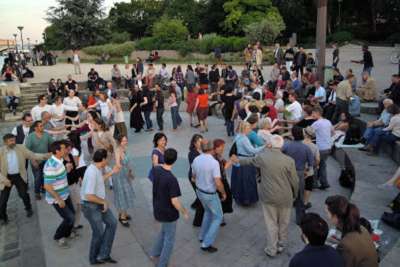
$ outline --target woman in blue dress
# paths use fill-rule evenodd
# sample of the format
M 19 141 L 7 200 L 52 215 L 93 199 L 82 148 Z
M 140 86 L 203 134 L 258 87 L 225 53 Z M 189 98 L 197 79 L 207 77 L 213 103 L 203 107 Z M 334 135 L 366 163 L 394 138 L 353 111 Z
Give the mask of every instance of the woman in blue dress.
M 128 144 L 128 140 L 126 136 L 118 136 L 117 141 L 118 145 L 115 152 L 115 165 L 119 168 L 119 172 L 114 175 L 113 176 L 114 203 L 119 213 L 119 220 L 122 225 L 129 228 L 129 222 L 128 222 L 131 218 L 127 212 L 128 209 L 133 207 L 134 201 L 134 193 L 133 188 L 131 183 L 134 178 L 133 172 L 130 166 L 131 164 L 131 158 L 126 152 Z
M 236 203 L 240 205 L 247 206 L 252 204 L 258 201 L 257 185 L 256 174 L 257 176 L 257 171 L 255 167 L 250 165 L 242 166 L 233 165 L 232 169 L 231 180 L 231 187 L 232 195 Z M 238 158 L 248 157 L 252 157 L 256 154 L 263 150 L 265 146 L 263 145 L 257 148 L 252 145 L 248 136 L 248 135 L 252 130 L 251 126 L 248 122 L 242 121 L 239 126 L 237 135 L 234 141 L 236 145 L 237 153 Z
M 154 178 L 153 173 L 154 166 L 155 167 L 164 164 L 164 153 L 166 149 L 167 143 L 167 138 L 165 134 L 161 132 L 159 132 L 154 135 L 153 140 L 154 147 L 152 151 L 151 157 L 152 161 L 152 167 L 150 170 L 148 177 L 152 182 Z

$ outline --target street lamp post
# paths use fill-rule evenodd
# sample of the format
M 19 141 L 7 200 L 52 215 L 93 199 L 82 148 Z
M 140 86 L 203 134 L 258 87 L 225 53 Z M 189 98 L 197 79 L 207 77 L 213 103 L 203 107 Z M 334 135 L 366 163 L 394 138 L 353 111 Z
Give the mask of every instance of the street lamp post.
M 28 36 L 27 41 L 28 45 L 28 49 L 30 52 L 30 38 Z
M 23 38 L 22 31 L 24 27 L 23 26 L 19 26 L 17 27 L 20 32 L 21 44 L 21 49 L 22 51 L 24 47 L 23 46 Z
M 17 53 L 18 53 L 17 39 L 17 34 L 15 33 L 13 34 L 15 41 L 16 54 Z

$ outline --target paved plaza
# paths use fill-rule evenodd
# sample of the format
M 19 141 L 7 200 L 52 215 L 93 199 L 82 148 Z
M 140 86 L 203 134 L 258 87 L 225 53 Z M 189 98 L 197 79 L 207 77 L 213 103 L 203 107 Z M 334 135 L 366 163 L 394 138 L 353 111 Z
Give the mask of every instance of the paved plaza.
M 291 257 L 304 246 L 300 238 L 300 230 L 294 223 L 294 212 L 289 231 L 289 242 L 288 249 L 282 254 L 273 259 L 268 258 L 263 252 L 266 242 L 266 229 L 260 205 L 245 208 L 234 205 L 234 212 L 225 216 L 227 225 L 220 230 L 215 246 L 219 248 L 218 252 L 212 255 L 202 252 L 197 237 L 199 229 L 192 226 L 194 210 L 190 210 L 191 219 L 186 222 L 182 217 L 178 223 L 176 243 L 171 263 L 173 267 L 229 266 L 236 267 L 287 266 Z M 82 217 L 83 228 L 80 239 L 73 241 L 71 249 L 60 249 L 54 242 L 52 238 L 60 219 L 52 207 L 47 204 L 44 200 L 36 202 L 35 213 L 34 217 L 28 220 L 25 216 L 22 203 L 13 189 L 13 194 L 9 203 L 10 224 L 0 228 L 0 244 L 1 249 L 0 267 L 30 266 L 39 267 L 79 267 L 88 266 L 88 252 L 91 233 L 87 220 Z M 131 131 L 129 135 L 129 152 L 134 158 L 132 167 L 135 171 L 136 178 L 133 183 L 136 196 L 135 201 L 135 207 L 129 211 L 133 218 L 130 228 L 118 227 L 112 255 L 120 263 L 111 266 L 130 267 L 138 267 L 153 266 L 148 254 L 159 228 L 153 217 L 152 208 L 151 182 L 146 178 L 151 165 L 150 157 L 153 133 L 145 133 L 135 134 Z M 198 130 L 184 126 L 177 132 L 170 131 L 171 127 L 170 113 L 165 113 L 164 118 L 167 126 L 168 146 L 177 148 L 179 155 L 173 171 L 178 178 L 182 193 L 182 202 L 188 209 L 195 196 L 187 177 L 188 167 L 187 155 L 190 138 Z M 316 190 L 312 196 L 313 206 L 310 211 L 318 212 L 325 217 L 323 203 L 326 197 L 331 194 L 342 194 L 349 197 L 349 191 L 338 186 L 337 178 L 341 169 L 334 159 L 329 159 L 328 174 L 332 188 L 327 192 Z M 232 139 L 226 137 L 223 121 L 214 117 L 210 117 L 210 132 L 205 134 L 206 139 L 223 138 L 227 142 L 226 151 L 231 147 Z M 108 198 L 112 205 L 112 191 L 107 191 Z M 113 213 L 117 214 L 116 209 L 112 207 Z M 2 133 L 8 128 L 4 126 Z

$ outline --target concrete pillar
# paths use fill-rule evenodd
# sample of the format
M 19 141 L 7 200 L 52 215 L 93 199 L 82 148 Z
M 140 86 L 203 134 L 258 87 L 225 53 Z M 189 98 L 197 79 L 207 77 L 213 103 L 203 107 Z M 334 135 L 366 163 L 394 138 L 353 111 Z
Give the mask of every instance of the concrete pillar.
M 317 75 L 319 80 L 323 82 L 324 82 L 324 72 L 325 60 L 326 40 L 327 18 L 327 6 L 328 0 L 317 0 L 317 9 L 318 7 L 317 14 L 317 19 L 316 42 L 316 56 L 318 65 L 317 66 Z

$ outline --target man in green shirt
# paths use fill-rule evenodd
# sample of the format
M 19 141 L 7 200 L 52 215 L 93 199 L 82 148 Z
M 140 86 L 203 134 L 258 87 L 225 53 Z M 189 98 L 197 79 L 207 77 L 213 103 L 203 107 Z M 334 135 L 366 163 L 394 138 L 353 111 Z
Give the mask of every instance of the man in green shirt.
M 53 139 L 49 134 L 44 131 L 43 123 L 39 120 L 40 121 L 35 121 L 32 127 L 34 131 L 27 136 L 25 145 L 27 149 L 28 149 L 35 153 L 48 153 L 50 144 L 53 143 Z M 43 169 L 45 161 L 39 162 L 35 160 L 31 160 L 31 166 L 34 178 L 35 179 L 34 184 L 35 196 L 37 200 L 41 200 L 41 195 L 43 184 Z

